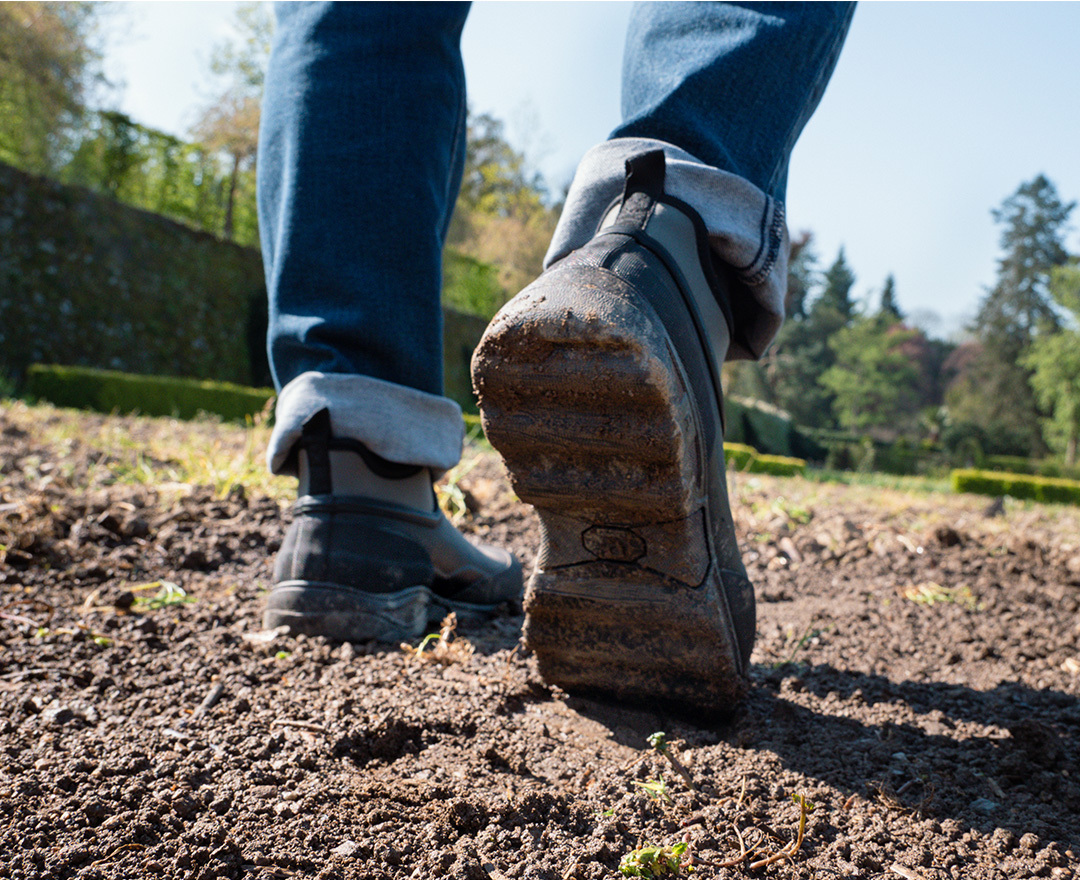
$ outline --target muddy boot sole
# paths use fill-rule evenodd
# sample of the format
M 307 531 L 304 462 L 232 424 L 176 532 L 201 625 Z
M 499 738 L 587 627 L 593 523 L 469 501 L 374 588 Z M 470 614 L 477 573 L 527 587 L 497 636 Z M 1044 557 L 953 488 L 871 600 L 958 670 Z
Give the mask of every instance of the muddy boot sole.
M 474 358 L 473 371 L 487 437 L 503 457 L 517 495 L 535 507 L 542 522 L 543 546 L 525 595 L 525 636 L 545 680 L 569 691 L 600 694 L 634 702 L 660 701 L 712 714 L 731 711 L 743 688 L 731 613 L 712 542 L 699 415 L 676 350 L 651 304 L 634 288 L 604 268 L 552 269 L 502 310 L 488 330 Z

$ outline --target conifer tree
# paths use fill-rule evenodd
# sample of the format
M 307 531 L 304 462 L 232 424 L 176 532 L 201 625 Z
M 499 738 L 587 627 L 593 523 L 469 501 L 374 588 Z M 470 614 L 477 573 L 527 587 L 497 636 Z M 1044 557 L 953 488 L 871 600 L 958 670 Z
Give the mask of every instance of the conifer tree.
M 887 277 L 881 295 L 881 299 L 879 309 L 879 314 L 891 323 L 900 323 L 904 321 L 904 316 L 900 309 L 896 300 L 895 285 L 895 281 L 894 276 L 890 273 Z

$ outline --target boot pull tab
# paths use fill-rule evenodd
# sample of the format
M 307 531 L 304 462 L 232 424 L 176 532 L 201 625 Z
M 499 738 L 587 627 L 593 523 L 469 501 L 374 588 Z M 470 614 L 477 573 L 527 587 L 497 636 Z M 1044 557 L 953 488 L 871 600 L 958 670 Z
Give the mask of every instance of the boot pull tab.
M 622 202 L 616 224 L 629 224 L 642 227 L 647 223 L 653 207 L 662 197 L 664 193 L 666 162 L 663 150 L 654 150 L 628 159 L 625 163 L 625 181 Z
M 330 468 L 329 449 L 331 434 L 330 410 L 323 408 L 304 421 L 300 446 L 307 454 L 308 477 L 308 493 L 314 495 L 331 495 L 332 488 Z

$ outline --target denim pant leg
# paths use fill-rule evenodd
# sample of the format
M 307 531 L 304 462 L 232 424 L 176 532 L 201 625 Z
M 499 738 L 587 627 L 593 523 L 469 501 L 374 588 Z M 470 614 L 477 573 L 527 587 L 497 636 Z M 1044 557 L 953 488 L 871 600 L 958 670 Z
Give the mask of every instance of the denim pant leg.
M 459 406 L 442 396 L 441 251 L 463 170 L 466 113 L 464 73 L 459 43 L 468 3 L 278 3 L 277 27 L 266 83 L 258 156 L 259 221 L 270 302 L 269 355 L 279 395 L 276 426 L 268 456 L 273 471 L 283 472 L 304 420 L 323 407 L 329 407 L 334 434 L 359 439 L 385 458 L 445 470 L 460 456 L 463 427 Z
M 737 284 L 733 292 L 734 336 L 729 358 L 759 358 L 782 323 L 788 246 L 783 206 L 789 159 L 797 137 L 819 102 L 837 60 L 854 11 L 854 3 L 671 3 L 638 3 L 630 19 L 623 68 L 622 123 L 605 142 L 588 152 L 579 166 L 545 263 L 549 265 L 587 241 L 622 188 L 624 159 L 649 149 L 664 148 L 668 161 L 667 189 L 700 212 L 709 230 L 715 257 L 736 272 Z

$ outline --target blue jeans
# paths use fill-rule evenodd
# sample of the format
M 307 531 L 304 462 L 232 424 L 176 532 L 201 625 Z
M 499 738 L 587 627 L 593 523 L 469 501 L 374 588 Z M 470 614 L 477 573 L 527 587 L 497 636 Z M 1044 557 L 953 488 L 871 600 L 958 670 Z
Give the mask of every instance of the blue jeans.
M 442 396 L 441 251 L 462 174 L 466 121 L 465 84 L 459 44 L 467 3 L 281 3 L 265 93 L 258 159 L 259 220 L 270 301 L 269 354 L 275 382 L 281 394 L 269 456 L 272 471 L 281 472 L 305 418 L 327 405 L 336 434 L 356 438 L 391 460 L 446 470 L 460 456 L 461 417 L 455 404 Z M 655 3 L 635 6 L 628 30 L 623 70 L 622 125 L 582 159 L 545 263 L 550 264 L 591 238 L 602 214 L 621 190 L 624 158 L 659 145 L 669 155 L 668 190 L 700 211 L 710 233 L 714 256 L 739 272 L 742 320 L 731 357 L 759 357 L 782 322 L 787 250 L 783 208 L 788 162 L 796 139 L 821 97 L 850 24 L 854 3 Z

